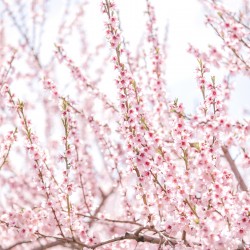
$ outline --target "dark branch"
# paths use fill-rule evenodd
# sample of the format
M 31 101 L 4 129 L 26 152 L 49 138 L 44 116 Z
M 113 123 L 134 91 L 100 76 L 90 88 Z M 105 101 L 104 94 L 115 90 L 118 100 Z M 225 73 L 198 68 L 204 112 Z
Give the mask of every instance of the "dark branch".
M 17 246 L 24 244 L 31 243 L 33 242 L 31 241 L 20 241 L 22 242 L 18 242 L 6 248 L 2 248 L 0 245 L 0 250 L 10 250 L 16 247 Z
M 246 191 L 247 193 L 248 189 L 248 188 L 239 172 L 235 163 L 230 154 L 228 150 L 224 145 L 222 148 L 222 152 L 223 151 L 225 157 L 229 164 L 231 169 L 235 176 L 242 191 Z

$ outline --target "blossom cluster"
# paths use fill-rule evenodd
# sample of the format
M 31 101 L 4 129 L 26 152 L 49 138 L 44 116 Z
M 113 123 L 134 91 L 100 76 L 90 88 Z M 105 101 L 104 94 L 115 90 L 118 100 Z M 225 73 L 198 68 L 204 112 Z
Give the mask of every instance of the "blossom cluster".
M 21 39 L 16 43 L 5 37 L 0 42 L 0 91 L 0 129 L 0 249 L 6 250 L 39 249 L 170 249 L 195 249 L 199 250 L 226 249 L 250 249 L 250 199 L 247 179 L 250 163 L 250 122 L 247 116 L 243 120 L 230 117 L 230 103 L 233 92 L 237 85 L 233 77 L 238 74 L 249 76 L 248 56 L 249 46 L 249 14 L 243 10 L 239 17 L 227 9 L 218 1 L 202 1 L 209 14 L 205 22 L 216 32 L 223 46 L 210 45 L 207 53 L 190 44 L 188 51 L 195 57 L 197 64 L 195 74 L 200 100 L 193 112 L 188 113 L 185 106 L 176 98 L 170 98 L 166 84 L 166 41 L 161 42 L 157 25 L 157 14 L 152 1 L 145 2 L 146 31 L 135 55 L 127 47 L 121 29 L 119 15 L 119 3 L 113 0 L 101 0 L 101 9 L 103 20 L 103 37 L 107 41 L 89 44 L 85 34 L 84 19 L 88 4 L 84 1 L 67 1 L 50 57 L 46 56 L 42 44 L 49 5 L 48 1 L 18 1 L 15 8 L 3 0 L 6 18 L 12 22 Z M 79 39 L 78 57 L 67 46 L 75 39 Z M 226 75 L 222 78 L 214 76 L 215 68 L 222 68 Z M 31 15 L 29 25 L 22 18 L 25 8 Z M 4 19 L 0 24 L 0 33 L 9 34 L 4 28 L 7 23 Z M 117 92 L 109 95 L 111 85 Z M 101 66 L 92 65 L 92 61 L 99 62 Z M 95 46 L 94 52 L 89 49 Z

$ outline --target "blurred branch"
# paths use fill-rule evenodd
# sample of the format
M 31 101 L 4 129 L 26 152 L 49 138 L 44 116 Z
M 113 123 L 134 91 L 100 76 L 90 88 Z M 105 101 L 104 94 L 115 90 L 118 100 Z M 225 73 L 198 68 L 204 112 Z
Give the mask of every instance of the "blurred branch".
M 4 248 L 0 246 L 0 250 L 10 250 L 14 248 L 23 244 L 32 243 L 32 241 L 20 241 L 22 242 L 18 242 L 6 248 Z
M 104 194 L 102 190 L 100 189 L 101 194 L 102 196 L 102 200 L 101 202 L 95 211 L 93 217 L 96 217 L 97 215 L 101 210 L 101 209 L 105 204 L 107 200 L 110 196 L 115 190 L 113 187 L 108 194 Z M 91 220 L 90 225 L 89 223 L 90 228 L 91 226 L 94 222 L 94 220 Z
M 224 145 L 222 148 L 222 152 L 223 151 L 225 157 L 229 164 L 231 169 L 235 176 L 242 191 L 246 191 L 247 193 L 248 189 L 248 188 L 239 172 L 235 163 L 230 154 L 228 150 Z

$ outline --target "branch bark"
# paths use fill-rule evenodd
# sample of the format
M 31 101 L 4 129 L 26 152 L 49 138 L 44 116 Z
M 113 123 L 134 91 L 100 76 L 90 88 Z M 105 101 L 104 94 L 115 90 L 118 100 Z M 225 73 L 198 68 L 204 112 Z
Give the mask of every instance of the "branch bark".
M 77 243 L 71 242 L 65 242 L 65 240 L 56 240 L 58 241 L 51 242 L 44 245 L 42 245 L 38 247 L 33 248 L 32 250 L 44 250 L 57 246 L 61 246 L 67 248 L 65 247 L 69 248 L 81 250 L 82 248 L 82 246 Z
M 93 249 L 93 250 L 105 245 L 116 242 L 124 240 L 134 240 L 138 242 L 145 242 L 153 244 L 164 244 L 168 245 L 168 244 L 172 245 L 172 246 L 177 244 L 177 241 L 176 241 L 172 239 L 166 240 L 167 239 L 164 240 L 160 238 L 141 234 L 126 232 L 124 235 L 116 237 L 115 238 L 104 241 L 91 245 L 87 245 L 83 243 L 74 241 L 66 241 L 66 239 L 59 239 L 55 241 L 47 243 L 47 244 L 32 248 L 32 250 L 44 250 L 58 246 L 67 247 L 71 247 L 75 249 L 82 249 L 84 246 L 84 249 Z M 23 242 L 10 247 L 14 247 L 17 245 L 27 243 L 31 243 L 29 242 Z M 8 248 L 6 249 L 2 249 L 5 250 L 9 250 L 13 248 Z
M 0 250 L 10 250 L 18 246 L 23 244 L 32 243 L 32 241 L 20 241 L 22 242 L 18 242 L 6 248 L 2 248 L 0 245 Z
M 248 190 L 248 188 L 244 181 L 244 180 L 239 172 L 237 167 L 228 150 L 224 145 L 222 148 L 222 152 L 223 151 L 225 157 L 229 164 L 231 169 L 235 176 L 237 180 L 241 190 L 247 192 Z

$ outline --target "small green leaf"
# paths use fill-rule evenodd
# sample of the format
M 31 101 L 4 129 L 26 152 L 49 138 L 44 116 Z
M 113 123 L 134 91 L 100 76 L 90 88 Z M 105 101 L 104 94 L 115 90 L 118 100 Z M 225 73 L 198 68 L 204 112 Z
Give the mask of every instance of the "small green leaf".
M 191 147 L 192 147 L 198 150 L 199 152 L 200 150 L 200 146 L 198 142 L 192 142 L 194 143 L 189 143 Z

